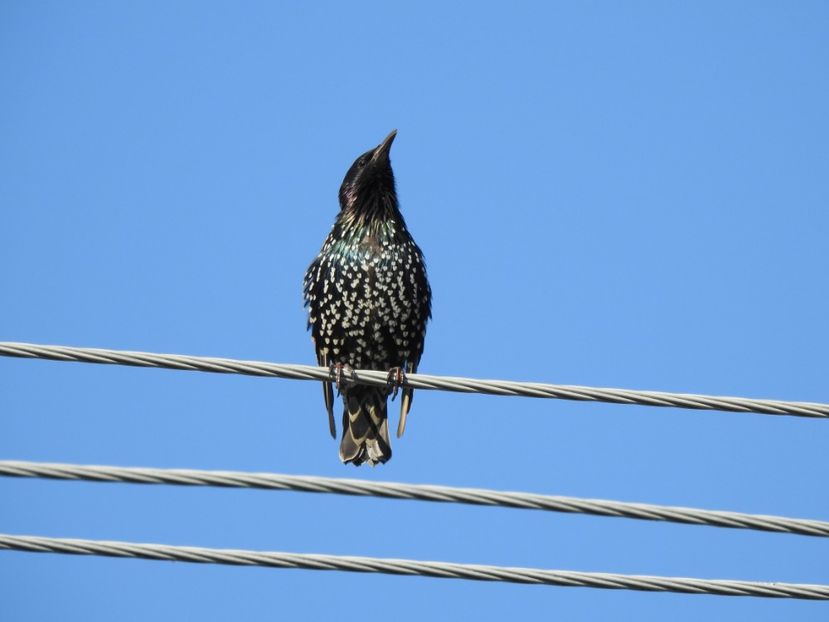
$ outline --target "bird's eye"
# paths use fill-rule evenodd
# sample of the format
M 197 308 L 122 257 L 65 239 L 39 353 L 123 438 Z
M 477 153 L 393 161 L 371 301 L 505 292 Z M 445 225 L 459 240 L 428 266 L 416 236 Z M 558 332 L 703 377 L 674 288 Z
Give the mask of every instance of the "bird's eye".
M 368 162 L 368 157 L 366 156 L 362 156 L 358 161 L 358 165 L 361 167 L 365 167 L 365 166 Z

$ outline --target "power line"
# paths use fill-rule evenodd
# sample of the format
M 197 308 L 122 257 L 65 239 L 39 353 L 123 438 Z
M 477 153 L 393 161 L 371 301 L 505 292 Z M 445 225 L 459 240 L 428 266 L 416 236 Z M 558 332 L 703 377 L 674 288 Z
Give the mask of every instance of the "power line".
M 251 488 L 337 494 L 458 503 L 597 515 L 789 533 L 813 536 L 829 537 L 829 522 L 822 521 L 658 505 L 481 489 L 320 477 L 262 473 L 81 465 L 16 461 L 0 461 L 0 476 L 29 477 L 70 480 Z
M 735 580 L 718 580 L 584 572 L 398 559 L 226 549 L 123 542 L 7 535 L 0 533 L 0 549 L 34 552 L 48 552 L 79 555 L 91 555 L 220 564 L 376 573 L 562 586 L 736 596 L 829 600 L 829 585 L 759 582 Z
M 713 410 L 821 418 L 829 418 L 829 404 L 647 391 L 497 380 L 480 380 L 470 378 L 409 374 L 406 385 L 419 389 L 432 389 L 459 392 L 603 402 L 705 410 Z M 314 366 L 238 360 L 222 358 L 32 344 L 13 342 L 0 342 L 0 355 L 5 356 L 172 369 L 324 381 L 331 379 L 329 369 Z M 356 369 L 349 380 L 375 386 L 386 386 L 388 374 L 378 371 Z

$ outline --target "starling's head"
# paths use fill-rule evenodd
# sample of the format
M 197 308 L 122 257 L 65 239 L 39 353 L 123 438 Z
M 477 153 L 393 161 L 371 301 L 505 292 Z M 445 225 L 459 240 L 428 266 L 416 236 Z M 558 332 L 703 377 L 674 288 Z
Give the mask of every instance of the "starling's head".
M 378 146 L 364 153 L 356 159 L 346 174 L 339 191 L 340 204 L 342 209 L 350 208 L 358 210 L 365 210 L 373 212 L 392 207 L 396 209 L 397 205 L 394 177 L 390 162 L 389 154 L 391 146 L 396 136 L 397 131 L 393 130 Z

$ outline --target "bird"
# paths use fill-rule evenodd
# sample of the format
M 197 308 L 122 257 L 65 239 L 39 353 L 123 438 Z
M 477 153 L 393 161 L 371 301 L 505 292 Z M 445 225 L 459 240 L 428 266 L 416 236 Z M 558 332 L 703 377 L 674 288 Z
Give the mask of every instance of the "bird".
M 379 145 L 356 158 L 343 179 L 338 195 L 340 208 L 332 228 L 320 251 L 308 268 L 303 281 L 304 301 L 308 310 L 307 327 L 311 332 L 318 364 L 331 370 L 331 380 L 322 383 L 331 436 L 336 439 L 333 390 L 335 385 L 343 400 L 342 433 L 339 456 L 343 463 L 377 465 L 388 461 L 392 454 L 388 430 L 388 397 L 394 398 L 402 386 L 400 414 L 397 437 L 402 437 L 413 398 L 413 390 L 405 385 L 406 373 L 416 373 L 423 353 L 427 323 L 431 317 L 431 292 L 423 254 L 410 233 L 400 210 L 389 152 L 397 133 L 394 129 Z M 357 368 L 388 372 L 387 386 L 370 386 L 349 382 L 347 376 Z

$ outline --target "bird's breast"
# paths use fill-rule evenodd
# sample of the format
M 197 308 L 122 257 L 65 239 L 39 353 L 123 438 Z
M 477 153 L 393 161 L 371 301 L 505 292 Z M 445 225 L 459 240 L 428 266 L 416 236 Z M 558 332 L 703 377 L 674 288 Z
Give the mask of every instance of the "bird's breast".
M 422 340 L 428 313 L 428 304 L 424 307 L 424 300 L 428 301 L 428 287 L 425 283 L 425 268 L 419 251 L 413 242 L 398 242 L 372 239 L 322 255 L 319 277 L 324 279 L 319 297 L 311 302 L 312 314 L 318 318 L 320 335 L 334 356 L 356 367 L 387 369 L 408 360 L 413 350 L 422 348 Z

